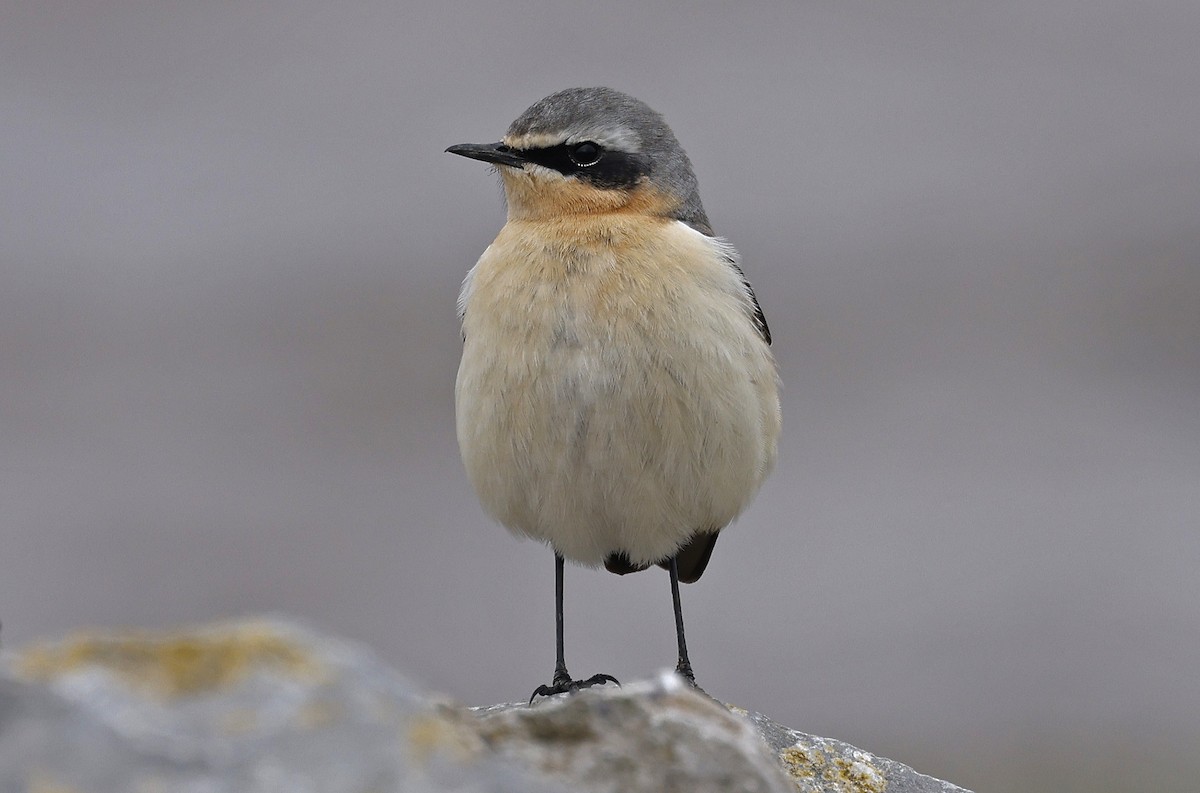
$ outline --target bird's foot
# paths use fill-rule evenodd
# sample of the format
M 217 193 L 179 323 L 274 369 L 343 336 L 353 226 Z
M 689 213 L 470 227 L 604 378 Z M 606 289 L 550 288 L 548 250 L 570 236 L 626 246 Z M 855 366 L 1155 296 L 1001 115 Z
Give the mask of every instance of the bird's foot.
M 697 684 L 689 661 L 684 660 L 680 660 L 676 668 L 676 672 L 684 681 L 686 685 L 694 691 L 716 701 L 716 700 Z
M 585 680 L 573 680 L 564 670 L 562 674 L 556 673 L 552 684 L 539 686 L 532 694 L 529 701 L 530 705 L 539 696 L 551 696 L 563 693 L 574 693 L 582 689 L 611 682 L 619 687 L 620 683 L 615 677 L 605 674 L 597 674 Z

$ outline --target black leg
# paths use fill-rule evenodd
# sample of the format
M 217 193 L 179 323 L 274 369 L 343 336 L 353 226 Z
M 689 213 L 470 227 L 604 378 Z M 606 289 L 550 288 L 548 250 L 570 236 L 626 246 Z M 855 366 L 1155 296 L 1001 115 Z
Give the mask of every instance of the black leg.
M 572 680 L 565 663 L 564 640 L 563 594 L 564 590 L 564 558 L 556 552 L 556 665 L 552 684 L 539 686 L 530 697 L 530 705 L 536 697 L 576 691 L 580 689 L 610 682 L 620 685 L 615 677 L 605 674 L 597 674 L 586 680 Z
M 694 674 L 688 656 L 685 637 L 679 590 L 678 570 L 677 559 L 673 556 L 669 565 L 669 571 L 672 594 L 678 646 L 678 661 L 676 671 L 688 681 L 692 686 L 696 686 Z
M 564 637 L 564 558 L 556 553 L 556 586 L 555 590 L 556 604 L 556 663 L 553 684 L 558 686 L 570 683 L 571 679 L 565 664 Z

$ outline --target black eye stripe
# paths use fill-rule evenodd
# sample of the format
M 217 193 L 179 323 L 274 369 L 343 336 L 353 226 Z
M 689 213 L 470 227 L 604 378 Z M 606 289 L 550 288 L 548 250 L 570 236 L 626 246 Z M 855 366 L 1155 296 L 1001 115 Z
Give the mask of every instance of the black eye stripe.
M 574 176 L 604 189 L 616 189 L 632 187 L 641 177 L 650 174 L 649 162 L 639 155 L 603 148 L 591 141 L 571 145 L 561 144 L 552 147 L 523 149 L 519 153 L 529 161 L 557 171 L 568 176 Z M 589 162 L 586 158 L 588 150 L 578 151 L 586 145 L 595 146 L 599 157 Z

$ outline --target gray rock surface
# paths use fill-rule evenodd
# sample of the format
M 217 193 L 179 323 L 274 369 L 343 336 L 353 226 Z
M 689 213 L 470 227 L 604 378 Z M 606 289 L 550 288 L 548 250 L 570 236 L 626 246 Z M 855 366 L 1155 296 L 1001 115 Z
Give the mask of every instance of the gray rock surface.
M 723 705 L 684 686 L 673 673 L 625 686 L 542 700 L 532 707 L 516 704 L 469 710 L 429 694 L 361 648 L 280 619 L 220 623 L 175 633 L 96 632 L 0 655 L 0 793 L 87 791 L 176 791 L 202 793 L 431 791 L 548 793 L 552 791 L 695 791 L 905 793 L 962 790 L 839 742 L 797 733 L 760 716 Z

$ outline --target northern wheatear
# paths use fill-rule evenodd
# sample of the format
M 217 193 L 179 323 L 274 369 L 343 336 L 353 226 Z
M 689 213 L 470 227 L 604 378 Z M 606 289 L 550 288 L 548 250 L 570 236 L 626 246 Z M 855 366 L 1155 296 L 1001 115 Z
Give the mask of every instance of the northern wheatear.
M 516 118 L 500 143 L 453 145 L 446 151 L 493 164 L 503 178 L 508 221 L 465 278 L 458 304 L 465 343 L 456 385 L 457 434 L 466 471 L 486 512 L 512 531 L 548 543 L 556 557 L 556 665 L 553 682 L 534 691 L 534 698 L 616 680 L 603 674 L 575 681 L 566 670 L 563 648 L 563 558 L 623 575 L 657 565 L 669 570 L 678 643 L 678 672 L 695 685 L 685 643 L 678 584 L 695 582 L 704 572 L 719 532 L 743 510 L 775 463 L 781 419 L 776 368 L 767 323 L 731 244 L 715 235 L 702 205 L 691 163 L 662 116 L 637 99 L 608 88 L 576 88 L 545 97 Z

